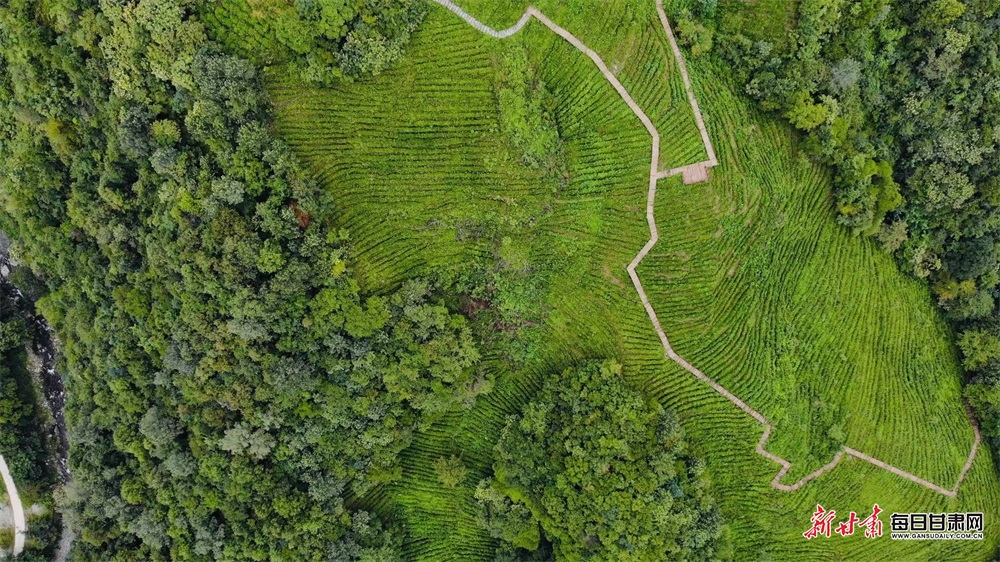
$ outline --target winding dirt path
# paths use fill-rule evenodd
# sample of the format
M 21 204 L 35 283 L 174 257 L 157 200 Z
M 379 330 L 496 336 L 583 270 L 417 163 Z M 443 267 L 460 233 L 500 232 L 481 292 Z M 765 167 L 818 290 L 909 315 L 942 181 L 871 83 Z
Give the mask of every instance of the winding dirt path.
M 11 506 L 13 515 L 15 535 L 12 555 L 16 557 L 21 554 L 24 548 L 27 530 L 25 514 L 23 508 L 19 495 L 12 477 L 10 473 L 4 457 L 0 454 L 0 474 L 4 483 Z
M 654 211 L 657 183 L 659 179 L 681 174 L 686 184 L 708 180 L 708 168 L 716 166 L 718 162 L 699 107 L 682 54 L 677 44 L 661 0 L 656 0 L 658 13 L 682 75 L 687 95 L 709 159 L 705 161 L 664 171 L 659 171 L 660 136 L 653 123 L 607 66 L 601 57 L 568 31 L 553 22 L 536 8 L 529 6 L 516 24 L 508 29 L 498 31 L 487 26 L 449 0 L 433 0 L 438 4 L 450 10 L 481 32 L 498 39 L 509 37 L 520 31 L 533 17 L 591 59 L 651 135 L 652 147 L 646 217 L 651 237 L 626 269 L 665 351 L 667 357 L 701 380 L 764 426 L 765 430 L 756 447 L 756 453 L 782 466 L 770 485 L 781 491 L 793 492 L 832 469 L 847 455 L 869 463 L 953 499 L 974 460 L 981 442 L 981 435 L 970 408 L 965 405 L 975 437 L 973 446 L 954 486 L 949 490 L 845 445 L 828 464 L 790 485 L 780 482 L 792 467 L 790 462 L 767 451 L 764 447 L 774 428 L 771 422 L 724 387 L 695 367 L 674 351 L 635 270 L 659 240 L 659 236 Z

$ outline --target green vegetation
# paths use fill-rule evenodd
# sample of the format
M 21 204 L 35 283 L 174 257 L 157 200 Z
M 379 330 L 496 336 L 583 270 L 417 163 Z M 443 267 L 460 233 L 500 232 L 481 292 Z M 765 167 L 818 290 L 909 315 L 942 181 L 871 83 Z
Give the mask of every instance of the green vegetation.
M 939 305 L 962 340 L 970 382 L 967 393 L 995 450 L 1000 450 L 1000 405 L 997 392 L 1000 353 L 983 334 L 1000 335 L 998 254 L 1000 187 L 997 151 L 1000 146 L 1000 99 L 996 94 L 996 76 L 1000 73 L 995 24 L 1000 4 L 990 0 L 922 0 L 915 2 L 872 0 L 852 3 L 835 0 L 803 0 L 787 7 L 785 21 L 796 20 L 793 33 L 757 34 L 752 26 L 743 26 L 760 9 L 736 4 L 715 17 L 708 13 L 702 20 L 725 31 L 721 54 L 747 83 L 746 91 L 768 109 L 782 113 L 803 134 L 803 146 L 813 158 L 833 166 L 838 221 L 856 232 L 874 236 L 887 251 L 894 253 L 901 269 L 928 281 Z
M 60 334 L 68 367 L 79 560 L 500 560 L 598 557 L 780 559 L 985 559 L 998 543 L 992 534 L 983 541 L 802 540 L 816 502 L 846 512 L 980 511 L 995 519 L 1000 483 L 989 455 L 979 455 L 955 500 L 866 463 L 850 461 L 791 495 L 768 485 L 779 467 L 753 452 L 763 428 L 718 393 L 667 359 L 624 269 L 645 241 L 650 136 L 589 59 L 536 22 L 505 42 L 487 38 L 448 11 L 422 2 L 120 2 L 15 0 L 0 7 L 0 145 L 0 227 L 18 240 L 20 258 L 45 284 L 38 306 Z M 954 481 L 973 440 L 964 412 L 956 352 L 921 283 L 900 275 L 889 258 L 834 224 L 826 172 L 799 155 L 787 128 L 750 107 L 708 54 L 727 47 L 706 20 L 735 10 L 692 2 L 681 39 L 703 50 L 693 76 L 722 164 L 707 183 L 683 187 L 677 177 L 662 181 L 656 209 L 662 239 L 638 270 L 676 350 L 778 423 L 769 448 L 795 462 L 790 480 L 816 469 L 844 443 L 947 487 Z M 653 3 L 543 0 L 537 6 L 600 54 L 661 131 L 663 168 L 702 161 L 703 147 Z M 888 159 L 859 163 L 875 192 L 871 213 L 897 213 Z M 461 5 L 497 28 L 513 24 L 525 8 L 523 0 L 468 0 Z M 993 363 L 994 334 L 986 327 L 959 340 L 971 369 Z M 818 131 L 832 114 L 833 102 L 799 96 L 795 120 Z M 964 300 L 979 290 L 958 277 L 938 290 Z M 982 384 L 967 392 L 984 412 L 994 397 Z M 639 507 L 628 519 L 601 507 Z M 614 356 L 618 365 L 586 360 Z
M 551 115 L 552 98 L 533 74 L 524 48 L 516 43 L 505 51 L 497 62 L 497 75 L 496 94 L 500 117 L 501 132 L 508 137 L 513 145 L 523 153 L 522 162 L 530 168 L 541 168 L 564 183 L 567 173 L 559 133 Z
M 382 72 L 400 59 L 411 34 L 421 22 L 427 9 L 426 3 L 420 0 L 220 0 L 213 2 L 190 2 L 206 22 L 213 37 L 227 47 L 261 65 L 283 64 L 289 71 L 312 83 L 330 85 L 339 80 L 356 78 Z
M 689 440 L 702 450 L 736 554 L 757 557 L 984 558 L 995 544 L 802 541 L 801 533 L 817 503 L 870 512 L 872 502 L 896 511 L 992 510 L 1000 493 L 990 456 L 980 455 L 955 502 L 868 464 L 849 461 L 792 495 L 768 486 L 779 467 L 752 451 L 763 429 L 700 381 L 667 360 L 623 268 L 649 238 L 644 219 L 650 139 L 632 113 L 585 57 L 535 22 L 505 42 L 486 38 L 445 10 L 433 8 L 400 65 L 375 79 L 328 89 L 307 89 L 281 74 L 268 83 L 278 108 L 277 128 L 328 189 L 341 210 L 336 225 L 350 231 L 361 286 L 387 292 L 411 276 L 430 277 L 499 266 L 498 242 L 507 237 L 527 260 L 534 286 L 526 301 L 536 303 L 518 331 L 485 344 L 483 368 L 494 375 L 495 387 L 467 412 L 450 414 L 420 434 L 401 456 L 401 479 L 363 498 L 366 510 L 399 513 L 408 526 L 407 559 L 491 559 L 498 539 L 521 546 L 534 544 L 539 531 L 505 494 L 475 484 L 492 474 L 493 446 L 509 415 L 520 413 L 549 378 L 588 357 L 620 357 L 626 381 L 677 412 Z M 678 179 L 662 180 L 657 209 L 662 241 L 639 270 L 674 343 L 684 355 L 780 423 L 770 447 L 796 462 L 790 481 L 826 463 L 839 443 L 845 443 L 949 487 L 955 480 L 973 441 L 960 399 L 959 372 L 947 334 L 919 283 L 900 276 L 889 258 L 836 226 L 825 202 L 831 185 L 821 169 L 800 159 L 787 132 L 732 94 L 739 88 L 700 61 L 692 64 L 696 87 L 723 163 L 709 183 L 683 187 Z M 496 94 L 496 66 L 508 50 L 524 48 L 532 71 L 552 101 L 547 104 L 563 143 L 569 179 L 555 191 L 541 172 L 524 165 L 521 151 L 504 132 Z M 537 6 L 609 59 L 632 42 L 628 24 L 617 31 L 602 26 L 653 13 L 644 6 L 608 5 L 607 20 L 573 3 Z M 511 325 L 496 321 L 504 299 L 487 290 L 478 298 L 460 298 L 478 334 L 482 328 L 509 333 Z M 525 5 L 463 2 L 478 17 L 499 29 L 515 22 Z M 661 131 L 694 128 L 686 104 L 650 112 Z M 440 459 L 460 455 L 470 475 L 453 489 L 443 484 L 435 467 Z M 468 226 L 492 215 L 523 217 L 487 239 L 469 236 Z M 512 525 L 479 525 L 513 509 Z M 645 64 L 634 57 L 618 77 Z M 627 82 L 634 94 L 652 85 Z M 665 146 L 687 135 L 665 135 Z
M 400 512 L 410 533 L 405 546 L 406 558 L 492 559 L 497 543 L 477 524 L 476 486 L 493 464 L 493 446 L 507 416 L 520 410 L 547 374 L 565 369 L 578 357 L 618 355 L 623 346 L 621 314 L 629 314 L 629 333 L 647 334 L 648 322 L 622 270 L 648 235 L 642 216 L 648 184 L 649 137 L 598 70 L 570 46 L 536 24 L 508 42 L 489 41 L 449 13 L 436 9 L 416 36 L 402 64 L 375 79 L 326 90 L 310 90 L 280 75 L 270 85 L 278 109 L 277 128 L 329 189 L 340 210 L 336 225 L 351 232 L 360 284 L 367 290 L 390 291 L 409 276 L 456 278 L 472 289 L 459 299 L 485 341 L 483 366 L 498 382 L 467 414 L 453 414 L 416 436 L 413 446 L 402 453 L 402 478 L 364 498 L 364 508 L 378 512 Z M 503 130 L 497 92 L 496 68 L 511 51 L 526 47 L 530 63 L 528 84 L 544 83 L 544 90 L 526 89 L 533 95 L 552 95 L 551 120 L 558 125 L 567 169 L 573 171 L 564 185 L 524 163 L 523 152 Z M 436 467 L 440 458 L 460 455 L 470 475 L 453 489 L 441 484 Z M 506 266 L 525 261 L 530 268 Z M 657 357 L 653 347 L 643 353 Z M 547 105 L 528 101 L 526 107 Z
M 794 38 L 792 32 L 796 24 L 796 12 L 800 0 L 761 0 L 753 2 L 735 2 L 725 1 L 718 4 L 715 10 L 700 9 L 700 5 L 708 4 L 708 1 L 696 1 L 686 2 L 678 0 L 664 1 L 666 6 L 690 13 L 701 21 L 709 20 L 716 25 L 709 28 L 719 35 L 722 45 L 726 44 L 727 38 L 741 36 L 745 37 L 754 42 L 763 41 L 777 49 L 786 48 L 787 42 Z
M 655 1 L 628 2 L 623 0 L 603 1 L 597 11 L 593 4 L 576 0 L 565 2 L 550 0 L 529 3 L 522 0 L 461 0 L 456 3 L 486 24 L 498 29 L 507 28 L 516 22 L 529 4 L 541 10 L 555 22 L 572 33 L 602 57 L 609 67 L 653 121 L 664 140 L 661 150 L 660 167 L 665 170 L 707 159 L 672 52 L 657 14 Z M 537 55 L 537 48 L 553 41 L 551 33 L 536 22 L 532 22 L 524 32 L 533 55 Z M 589 66 L 588 58 L 578 58 L 574 56 L 574 64 Z M 524 39 L 516 36 L 504 41 L 516 43 Z M 441 8 L 434 6 L 431 13 L 441 12 Z M 551 86 L 549 80 L 543 77 L 543 82 Z M 595 80 L 604 81 L 595 73 Z M 505 43 L 493 41 L 493 46 Z
M 690 456 L 675 414 L 657 405 L 646 404 L 642 396 L 628 389 L 621 378 L 621 366 L 613 361 L 589 362 L 547 378 L 539 395 L 516 417 L 512 417 L 499 436 L 493 488 L 508 495 L 514 505 L 505 513 L 492 513 L 501 522 L 487 521 L 487 527 L 509 528 L 508 516 L 519 529 L 525 522 L 516 505 L 524 504 L 543 529 L 559 560 L 672 560 L 713 558 L 723 524 L 703 476 L 704 462 Z M 515 545 L 525 547 L 525 540 Z
M 453 456 L 449 457 L 440 457 L 436 463 L 435 468 L 439 481 L 448 488 L 455 488 L 465 480 L 468 476 L 468 472 L 459 456 Z
M 49 292 L 37 304 L 61 335 L 70 372 L 72 458 L 81 526 L 76 556 L 88 559 L 327 559 L 332 550 L 389 549 L 394 544 L 345 501 L 395 477 L 397 453 L 408 445 L 414 431 L 454 408 L 469 407 L 490 381 L 475 368 L 479 355 L 465 319 L 451 312 L 430 283 L 412 279 L 385 296 L 362 295 L 349 267 L 344 234 L 330 227 L 328 201 L 268 128 L 270 106 L 254 65 L 220 52 L 185 6 L 156 0 L 114 5 L 17 2 L 0 9 L 4 41 L 2 137 L 6 158 L 2 171 L 3 228 L 21 243 L 23 262 L 44 279 Z
M 37 505 L 43 510 L 39 515 L 28 515 L 29 533 L 24 550 L 18 560 L 33 561 L 50 560 L 59 534 L 59 522 L 55 514 L 55 501 L 53 495 L 57 477 L 54 467 L 56 453 L 46 434 L 45 413 L 41 407 L 40 384 L 34 380 L 28 358 L 28 350 L 32 343 L 32 317 L 28 308 L 18 296 L 15 288 L 5 279 L 0 279 L 0 453 L 5 459 L 25 508 Z M 0 530 L 0 549 L 10 550 L 13 546 L 13 529 Z M 9 505 L 5 487 L 0 483 L 0 507 Z
M 705 26 L 687 10 L 679 11 L 674 21 L 678 42 L 682 45 L 688 47 L 688 51 L 692 57 L 700 57 L 712 50 L 714 38 L 714 32 Z M 703 15 L 710 15 L 713 8 L 699 5 L 699 13 Z
M 51 475 L 47 468 L 48 453 L 43 436 L 39 432 L 36 416 L 36 396 L 27 364 L 28 359 L 25 345 L 31 340 L 25 320 L 19 313 L 21 308 L 16 305 L 13 287 L 7 282 L 0 280 L 0 453 L 4 456 L 15 481 L 27 485 L 42 485 L 51 484 Z
M 664 231 L 681 231 L 685 236 L 664 236 L 654 253 L 638 268 L 651 299 L 677 351 L 777 424 L 768 449 L 794 463 L 789 484 L 826 464 L 843 443 L 946 487 L 954 483 L 974 441 L 961 401 L 960 374 L 946 328 L 936 316 L 919 281 L 897 275 L 893 262 L 870 243 L 850 243 L 825 208 L 827 182 L 821 169 L 798 161 L 784 132 L 772 125 L 758 132 L 754 114 L 743 107 L 726 91 L 724 73 L 713 72 L 702 93 L 718 144 L 741 147 L 741 154 L 714 170 L 711 182 L 687 187 L 663 181 L 656 211 Z M 781 147 L 768 152 L 749 149 L 756 146 Z M 889 437 L 894 434 L 911 436 L 905 442 Z
M 661 183 L 657 212 L 662 231 L 683 234 L 664 238 L 638 270 L 676 350 L 777 424 L 767 449 L 796 463 L 784 481 L 789 484 L 828 462 L 840 442 L 949 488 L 954 482 L 974 442 L 961 402 L 960 371 L 947 327 L 939 318 L 922 283 L 899 273 L 892 261 L 871 242 L 855 239 L 836 224 L 828 203 L 830 180 L 821 167 L 802 158 L 784 125 L 766 117 L 737 96 L 724 71 L 703 63 L 695 71 L 695 80 L 722 163 L 708 183 L 683 187 L 677 179 Z M 735 552 L 752 552 L 778 559 L 819 557 L 853 559 L 988 559 L 997 545 L 900 544 L 866 539 L 830 541 L 809 545 L 811 556 L 800 553 L 802 522 L 817 504 L 844 511 L 870 512 L 873 502 L 888 512 L 994 510 L 1000 496 L 995 465 L 983 448 L 954 501 L 864 462 L 849 460 L 792 494 L 767 487 L 778 466 L 751 454 L 761 427 L 722 399 L 710 399 L 673 377 L 659 377 L 651 380 L 651 396 L 678 411 L 690 441 L 700 445 L 719 494 L 723 515 L 733 530 Z M 734 451 L 733 442 L 742 443 L 743 450 Z

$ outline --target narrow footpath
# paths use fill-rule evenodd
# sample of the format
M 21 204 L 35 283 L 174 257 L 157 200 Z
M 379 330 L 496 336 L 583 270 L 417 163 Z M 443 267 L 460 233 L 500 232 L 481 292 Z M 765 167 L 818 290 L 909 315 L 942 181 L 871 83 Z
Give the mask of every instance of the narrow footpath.
M 0 456 L 0 475 L 2 477 L 11 506 L 13 514 L 15 535 L 14 538 L 14 544 L 12 553 L 15 558 L 23 552 L 27 531 L 26 520 L 23 506 L 14 482 L 4 458 L 1 454 Z
M 607 66 L 601 57 L 568 31 L 557 25 L 536 8 L 529 6 L 516 24 L 508 29 L 497 31 L 484 24 L 449 0 L 433 0 L 453 12 L 482 33 L 502 40 L 518 33 L 533 17 L 590 58 L 651 135 L 652 147 L 646 217 L 651 237 L 626 269 L 664 349 L 666 356 L 712 388 L 764 426 L 765 430 L 756 447 L 756 453 L 782 466 L 770 485 L 780 491 L 793 492 L 832 469 L 847 455 L 869 463 L 953 499 L 974 460 L 981 442 L 981 435 L 970 408 L 965 405 L 974 434 L 974 444 L 954 486 L 949 490 L 845 445 L 828 464 L 790 485 L 780 482 L 793 466 L 790 462 L 767 451 L 764 447 L 774 428 L 773 423 L 675 352 L 668 339 L 635 270 L 660 239 L 654 213 L 657 183 L 659 179 L 680 174 L 687 185 L 708 180 L 708 169 L 718 164 L 692 85 L 682 54 L 677 44 L 661 0 L 656 0 L 658 14 L 681 73 L 690 104 L 709 160 L 664 171 L 658 170 L 661 138 L 653 123 Z

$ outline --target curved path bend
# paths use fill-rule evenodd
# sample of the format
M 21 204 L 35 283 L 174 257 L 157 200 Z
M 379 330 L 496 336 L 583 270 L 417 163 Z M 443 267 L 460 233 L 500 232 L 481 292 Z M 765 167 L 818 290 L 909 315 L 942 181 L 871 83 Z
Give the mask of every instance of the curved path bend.
M 482 33 L 502 40 L 519 32 L 533 17 L 591 59 L 647 130 L 652 138 L 652 147 L 646 215 L 651 237 L 626 269 L 665 351 L 667 357 L 701 380 L 764 426 L 765 430 L 756 447 L 757 453 L 782 467 L 771 482 L 771 486 L 782 491 L 793 492 L 832 469 L 847 455 L 869 463 L 953 499 L 974 460 L 981 442 L 981 435 L 969 405 L 965 406 L 974 434 L 974 444 L 954 486 L 947 489 L 845 445 L 828 464 L 790 485 L 780 482 L 793 466 L 790 462 L 767 451 L 764 447 L 774 428 L 773 424 L 757 411 L 675 352 L 666 335 L 635 270 L 659 240 L 654 210 L 657 183 L 660 178 L 681 174 L 685 183 L 695 183 L 708 179 L 708 169 L 718 164 L 684 61 L 662 4 L 662 0 L 657 0 L 657 10 L 682 76 L 689 101 L 704 144 L 708 160 L 664 171 L 659 171 L 660 136 L 652 121 L 638 105 L 600 56 L 568 31 L 554 23 L 538 9 L 529 6 L 516 24 L 508 29 L 498 31 L 484 24 L 449 0 L 433 0 L 453 12 Z
M 0 454 L 0 474 L 4 483 L 11 506 L 13 515 L 15 536 L 12 554 L 15 557 L 21 554 L 24 548 L 27 530 L 25 514 L 22 503 L 4 457 Z

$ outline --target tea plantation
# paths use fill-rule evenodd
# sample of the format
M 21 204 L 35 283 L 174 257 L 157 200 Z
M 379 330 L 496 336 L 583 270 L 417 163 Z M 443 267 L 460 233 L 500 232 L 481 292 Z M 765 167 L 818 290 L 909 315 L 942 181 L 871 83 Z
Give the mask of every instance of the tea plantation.
M 494 543 L 477 524 L 473 490 L 491 470 L 494 443 L 507 418 L 532 399 L 545 377 L 588 357 L 619 357 L 629 382 L 678 412 L 691 442 L 707 461 L 737 559 L 825 559 L 850 556 L 871 560 L 982 559 L 996 546 L 996 536 L 983 541 L 893 541 L 852 536 L 803 540 L 815 504 L 865 517 L 875 502 L 886 512 L 984 511 L 990 521 L 1000 500 L 996 469 L 984 448 L 953 500 L 864 462 L 848 460 L 793 494 L 769 486 L 778 466 L 753 452 L 764 428 L 705 385 L 667 360 L 624 268 L 649 237 L 644 218 L 650 137 L 590 60 L 535 21 L 506 42 L 486 37 L 444 9 L 434 5 L 399 66 L 377 77 L 326 89 L 311 88 L 275 69 L 268 85 L 278 111 L 276 127 L 337 201 L 337 224 L 348 231 L 364 289 L 384 293 L 412 276 L 455 278 L 498 255 L 521 264 L 518 297 L 541 313 L 516 336 L 529 351 L 512 367 L 498 348 L 485 362 L 497 385 L 467 413 L 453 414 L 422 433 L 404 454 L 401 479 L 357 500 L 360 505 L 404 518 L 409 536 L 405 552 L 414 559 L 491 559 Z M 793 462 L 787 484 L 826 464 L 843 443 L 950 489 L 972 447 L 973 433 L 961 401 L 959 363 L 948 333 L 922 284 L 899 273 L 888 255 L 834 224 L 827 173 L 800 155 L 788 129 L 750 106 L 720 67 L 688 61 L 720 161 L 707 183 L 683 186 L 679 178 L 661 179 L 655 207 L 661 239 L 638 271 L 676 351 L 777 424 L 767 449 Z M 663 169 L 706 158 L 653 3 L 612 2 L 596 11 L 582 3 L 541 2 L 535 5 L 601 55 L 661 131 Z M 550 98 L 547 102 L 564 145 L 568 173 L 562 183 L 521 162 L 502 125 L 494 85 L 508 52 L 523 49 Z M 526 6 L 518 2 L 466 2 L 461 6 L 496 29 L 514 24 Z M 456 454 L 471 472 L 456 488 L 443 487 L 435 473 L 436 461 Z
M 1000 554 L 1000 471 L 1000 71 L 997 0 L 760 0 L 389 0 L 12 0 L 0 3 L 0 269 L 21 318 L 0 319 L 0 447 L 29 510 L 23 558 L 89 561 L 319 561 L 783 560 L 988 561 Z M 897 514 L 983 514 L 983 535 L 900 541 Z M 26 344 L 43 360 L 26 375 Z

